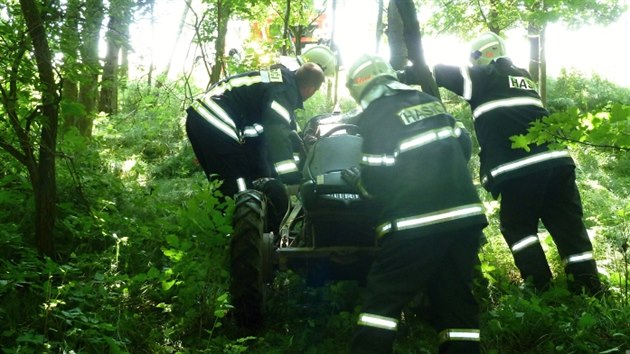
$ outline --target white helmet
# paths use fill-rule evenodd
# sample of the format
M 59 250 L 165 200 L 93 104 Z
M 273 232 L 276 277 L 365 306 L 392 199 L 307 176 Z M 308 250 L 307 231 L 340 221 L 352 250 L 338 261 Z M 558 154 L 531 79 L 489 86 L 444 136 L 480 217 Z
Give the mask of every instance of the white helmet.
M 307 49 L 307 50 L 302 53 L 301 58 L 303 62 L 311 62 L 315 63 L 319 65 L 326 76 L 333 76 L 335 73 L 337 61 L 334 53 L 328 47 L 321 45 L 317 45 Z
M 363 55 L 348 69 L 346 85 L 351 95 L 355 100 L 356 102 L 360 102 L 368 87 L 372 85 L 377 78 L 389 78 L 397 80 L 397 75 L 389 63 L 380 57 L 373 55 Z
M 474 65 L 486 65 L 498 58 L 506 56 L 506 48 L 503 39 L 494 33 L 490 32 L 486 32 L 481 35 L 472 42 L 470 48 L 470 62 Z

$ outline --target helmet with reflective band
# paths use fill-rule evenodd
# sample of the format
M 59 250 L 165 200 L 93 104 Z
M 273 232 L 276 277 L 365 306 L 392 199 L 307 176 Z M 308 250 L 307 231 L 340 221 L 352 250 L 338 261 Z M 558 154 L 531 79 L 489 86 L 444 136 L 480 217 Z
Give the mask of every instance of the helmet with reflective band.
M 326 76 L 333 76 L 335 72 L 336 66 L 337 61 L 334 53 L 328 47 L 321 45 L 317 45 L 307 49 L 302 53 L 301 57 L 304 62 L 311 62 L 315 63 L 319 65 Z
M 374 83 L 376 79 L 387 77 L 397 80 L 396 73 L 388 62 L 378 56 L 370 55 L 363 55 L 351 66 L 348 72 L 346 85 L 349 90 L 352 97 L 358 102 L 359 102 L 366 91 L 366 89 Z
M 506 50 L 504 40 L 493 32 L 485 32 L 471 43 L 470 50 L 470 62 L 474 65 L 486 65 L 498 58 L 506 56 Z

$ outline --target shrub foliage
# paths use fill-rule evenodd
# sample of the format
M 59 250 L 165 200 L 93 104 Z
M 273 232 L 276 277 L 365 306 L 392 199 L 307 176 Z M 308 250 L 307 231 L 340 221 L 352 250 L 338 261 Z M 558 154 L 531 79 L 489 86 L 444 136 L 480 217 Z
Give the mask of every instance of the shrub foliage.
M 179 84 L 173 81 L 158 88 L 130 85 L 119 114 L 96 119 L 93 138 L 87 139 L 70 130 L 60 140 L 58 165 L 59 217 L 55 232 L 59 259 L 40 258 L 27 242 L 33 205 L 25 174 L 15 162 L 0 158 L 0 210 L 0 347 L 4 353 L 64 352 L 161 353 L 190 352 L 259 353 L 282 352 L 324 353 L 346 351 L 356 320 L 363 288 L 352 282 L 336 282 L 317 288 L 308 287 L 300 276 L 291 272 L 277 273 L 268 303 L 269 311 L 265 328 L 259 333 L 242 333 L 234 326 L 230 313 L 228 253 L 233 205 L 231 198 L 222 198 L 214 185 L 208 183 L 196 162 L 182 128 L 183 107 Z M 627 155 L 630 107 L 619 99 L 624 89 L 608 86 L 594 103 L 566 87 L 592 84 L 593 90 L 605 84 L 600 79 L 568 75 L 557 98 L 550 95 L 550 102 L 574 102 L 533 127 L 529 135 L 515 138 L 516 149 L 548 140 L 570 146 L 579 165 L 578 175 L 588 223 L 602 275 L 610 290 L 603 300 L 571 295 L 564 290 L 561 265 L 551 242 L 545 243 L 558 285 L 540 297 L 522 290 L 511 256 L 498 230 L 496 202 L 481 190 L 491 221 L 480 256 L 481 263 L 475 289 L 482 306 L 482 344 L 487 353 L 614 353 L 630 350 L 628 263 L 630 159 Z M 421 300 L 405 309 L 396 349 L 402 353 L 430 353 L 436 350 L 434 335 L 426 321 Z M 322 95 L 301 114 L 301 121 L 331 109 Z M 469 125 L 469 113 L 454 97 L 445 97 L 451 111 Z

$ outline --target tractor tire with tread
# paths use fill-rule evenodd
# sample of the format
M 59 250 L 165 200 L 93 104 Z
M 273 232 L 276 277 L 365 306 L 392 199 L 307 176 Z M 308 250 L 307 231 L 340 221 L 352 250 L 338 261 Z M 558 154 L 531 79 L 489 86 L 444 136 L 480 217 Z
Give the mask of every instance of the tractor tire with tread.
M 266 223 L 266 198 L 261 192 L 254 190 L 249 190 L 236 195 L 236 204 L 233 219 L 233 231 L 230 246 L 230 291 L 234 314 L 236 322 L 239 327 L 254 329 L 258 328 L 262 325 L 265 293 L 265 286 L 266 264 L 264 257 L 264 244 L 263 240 Z

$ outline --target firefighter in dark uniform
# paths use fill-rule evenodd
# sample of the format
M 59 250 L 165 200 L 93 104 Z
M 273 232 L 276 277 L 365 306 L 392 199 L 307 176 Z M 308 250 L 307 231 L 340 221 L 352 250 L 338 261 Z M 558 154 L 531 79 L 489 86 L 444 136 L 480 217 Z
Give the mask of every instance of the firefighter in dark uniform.
M 536 290 L 543 291 L 550 285 L 552 274 L 537 235 L 539 219 L 552 236 L 564 263 L 566 273 L 572 276 L 571 290 L 579 292 L 583 289 L 592 294 L 599 292 L 601 287 L 593 254 L 593 249 L 582 220 L 583 215 L 580 197 L 575 181 L 575 165 L 567 150 L 550 150 L 547 144 L 539 145 L 531 144 L 529 150 L 512 148 L 510 137 L 526 133 L 531 123 L 548 115 L 539 95 L 535 84 L 526 70 L 516 67 L 505 55 L 504 41 L 494 33 L 485 33 L 472 43 L 470 60 L 473 66 L 462 67 L 438 65 L 433 69 L 437 84 L 459 95 L 469 102 L 472 112 L 476 134 L 480 147 L 480 171 L 482 184 L 496 198 L 500 198 L 500 218 L 501 230 L 523 279 L 530 278 Z
M 364 142 L 361 167 L 344 171 L 343 177 L 376 203 L 381 211 L 377 221 L 377 232 L 381 246 L 369 274 L 365 300 L 351 347 L 352 353 L 388 353 L 392 351 L 399 319 L 403 307 L 421 291 L 425 291 L 433 307 L 433 324 L 440 336 L 440 353 L 479 353 L 478 305 L 471 292 L 472 276 L 483 229 L 488 223 L 467 166 L 467 134 L 447 112 L 438 100 L 396 80 L 396 74 L 388 63 L 379 57 L 366 55 L 360 58 L 348 71 L 347 88 L 363 110 L 356 119 Z
M 296 128 L 294 110 L 303 107 L 303 102 L 312 96 L 320 87 L 325 77 L 320 67 L 313 63 L 305 63 L 295 71 L 282 68 L 249 72 L 232 76 L 217 83 L 201 98 L 195 101 L 187 110 L 186 131 L 196 156 L 209 180 L 218 178 L 223 180 L 221 190 L 226 197 L 250 187 L 253 181 L 262 177 L 274 177 L 287 184 L 293 184 L 299 182 L 301 174 L 293 157 L 293 146 L 292 137 Z

